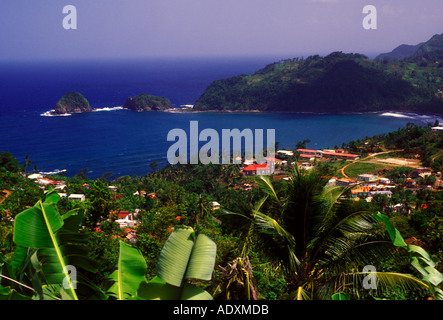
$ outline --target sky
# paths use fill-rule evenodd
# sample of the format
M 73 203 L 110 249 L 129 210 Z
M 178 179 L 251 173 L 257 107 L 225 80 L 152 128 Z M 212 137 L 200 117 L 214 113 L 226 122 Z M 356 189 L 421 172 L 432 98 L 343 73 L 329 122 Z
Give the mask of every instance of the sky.
M 271 56 L 286 58 L 316 54 L 324 55 L 334 51 L 352 52 L 373 55 L 390 51 L 402 44 L 416 44 L 427 40 L 435 34 L 443 34 L 443 0 L 240 0 L 13 0 L 3 0 L 0 4 L 0 61 L 99 59 L 110 59 L 203 56 Z M 363 7 L 373 5 L 377 11 L 377 29 L 368 29 L 363 28 L 363 20 L 368 14 L 363 13 Z M 63 22 L 70 14 L 63 12 L 63 8 L 69 5 L 75 6 L 77 29 L 64 29 Z

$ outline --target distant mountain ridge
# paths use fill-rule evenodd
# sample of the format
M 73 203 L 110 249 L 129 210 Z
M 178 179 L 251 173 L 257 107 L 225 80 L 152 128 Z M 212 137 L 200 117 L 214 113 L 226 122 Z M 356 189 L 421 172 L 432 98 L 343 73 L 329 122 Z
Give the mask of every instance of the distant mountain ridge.
M 384 53 L 379 55 L 374 59 L 377 60 L 381 60 L 396 61 L 413 56 L 417 51 L 424 43 L 423 41 L 422 43 L 415 45 L 409 45 L 403 44 L 399 46 L 392 51 L 388 53 Z
M 421 112 L 443 114 L 443 97 L 441 93 L 443 89 L 443 35 L 436 35 L 426 42 L 413 46 L 400 46 L 393 51 L 394 59 L 382 58 L 372 60 L 361 54 L 334 52 L 324 57 L 316 55 L 303 59 L 298 58 L 282 60 L 268 65 L 251 75 L 239 75 L 212 82 L 194 104 L 194 111 L 230 111 L 243 112 L 252 111 L 275 112 L 329 112 L 333 113 L 391 111 Z
M 386 60 L 390 62 L 398 61 L 406 59 L 410 62 L 420 62 L 426 60 L 428 61 L 433 60 L 443 60 L 443 34 L 437 34 L 432 37 L 428 41 L 420 43 L 416 45 L 409 45 L 403 44 L 399 46 L 392 51 L 388 53 L 384 53 L 377 56 L 375 60 L 379 61 Z

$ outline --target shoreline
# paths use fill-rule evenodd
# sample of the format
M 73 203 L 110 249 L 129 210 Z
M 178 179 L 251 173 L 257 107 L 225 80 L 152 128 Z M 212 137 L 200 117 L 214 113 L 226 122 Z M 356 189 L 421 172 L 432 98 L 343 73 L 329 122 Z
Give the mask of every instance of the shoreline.
M 389 109 L 376 111 L 358 112 L 319 112 L 311 111 L 313 112 L 305 111 L 272 111 L 250 110 L 189 110 L 171 109 L 166 110 L 160 110 L 160 112 L 173 113 L 192 114 L 196 113 L 233 114 L 297 114 L 320 115 L 345 115 L 368 114 L 381 114 L 379 115 L 388 114 L 385 116 L 405 115 L 405 117 L 411 117 L 411 118 L 419 116 L 439 117 L 443 118 L 443 114 L 418 113 L 407 110 L 393 110 Z
M 125 110 L 137 112 L 159 112 L 175 114 L 197 114 L 201 113 L 212 114 L 255 114 L 259 115 L 266 114 L 297 114 L 304 115 L 302 114 L 311 115 L 341 115 L 378 114 L 388 116 L 409 118 L 422 117 L 426 117 L 443 118 L 443 114 L 417 113 L 410 110 L 397 110 L 385 109 L 376 111 L 358 112 L 332 112 L 298 111 L 263 111 L 255 109 L 251 110 L 198 110 L 175 108 L 160 110 L 153 110 L 137 111 L 122 107 L 123 106 L 117 106 L 115 107 L 106 107 L 96 108 L 86 112 L 82 112 L 58 114 L 52 110 L 41 113 L 40 116 L 49 117 L 64 117 L 71 116 L 75 114 L 91 113 L 113 111 Z

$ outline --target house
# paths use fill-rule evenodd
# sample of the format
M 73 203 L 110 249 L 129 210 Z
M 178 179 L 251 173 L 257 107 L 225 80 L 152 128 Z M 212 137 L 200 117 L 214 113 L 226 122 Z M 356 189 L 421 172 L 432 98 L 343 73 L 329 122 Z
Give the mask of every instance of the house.
M 374 182 L 378 181 L 379 177 L 377 175 L 369 174 L 361 174 L 357 176 L 357 180 L 359 181 L 368 182 Z
M 355 154 L 342 153 L 326 151 L 322 153 L 322 155 L 323 157 L 336 159 L 349 160 L 357 160 L 361 157 L 360 156 Z
M 277 153 L 279 155 L 290 156 L 294 156 L 294 153 L 292 151 L 284 150 L 278 150 Z
M 369 187 L 359 187 L 361 188 L 356 188 L 351 190 L 351 197 L 354 198 L 365 198 L 369 196 L 371 188 Z
M 76 200 L 84 202 L 86 200 L 86 196 L 83 194 L 71 194 L 68 196 L 68 200 Z
M 379 181 L 380 184 L 390 184 L 391 182 L 389 178 L 380 178 Z
M 431 175 L 432 174 L 432 170 L 429 168 L 419 168 L 417 169 L 412 171 L 411 174 L 412 178 L 424 178 Z
M 300 154 L 300 156 L 299 156 L 301 159 L 305 159 L 312 162 L 313 161 L 315 160 L 315 156 L 314 156 L 307 154 Z
M 212 210 L 216 210 L 220 209 L 220 204 L 218 202 L 214 201 L 210 202 L 210 204 L 212 208 Z
M 34 180 L 38 180 L 43 178 L 43 175 L 39 174 L 32 174 L 28 176 L 28 179 Z
M 119 218 L 114 221 L 119 224 L 120 228 L 133 227 L 137 224 L 139 223 L 139 221 L 135 219 L 136 214 L 132 213 L 130 213 L 127 211 L 119 211 L 117 217 Z
M 297 149 L 297 152 L 301 153 L 299 154 L 309 155 L 313 156 L 320 157 L 323 155 L 323 151 L 319 150 L 303 149 Z
M 244 168 L 243 167 L 243 172 L 246 176 L 263 175 L 270 175 L 273 171 L 271 167 L 268 163 L 263 163 L 265 164 L 256 164 L 250 165 Z
M 271 157 L 266 157 L 265 160 L 272 165 L 273 164 L 281 165 L 282 164 L 282 160 L 277 158 Z
M 431 128 L 433 132 L 443 132 L 443 127 L 439 126 L 435 127 L 433 127 Z
M 352 186 L 357 184 L 357 180 L 345 178 L 339 178 L 341 179 L 336 179 L 336 183 L 334 183 L 338 186 L 343 186 L 347 187 Z
M 137 239 L 136 231 L 134 229 L 126 228 L 124 230 L 125 235 L 126 234 L 125 238 L 127 239 L 129 243 L 136 243 L 138 238 Z
M 302 163 L 298 163 L 299 168 L 305 170 L 310 170 L 314 168 L 314 166 L 309 162 L 306 162 Z
M 389 190 L 385 191 L 371 191 L 369 194 L 369 196 L 374 197 L 376 195 L 383 195 L 389 198 L 393 197 L 392 196 L 392 192 Z

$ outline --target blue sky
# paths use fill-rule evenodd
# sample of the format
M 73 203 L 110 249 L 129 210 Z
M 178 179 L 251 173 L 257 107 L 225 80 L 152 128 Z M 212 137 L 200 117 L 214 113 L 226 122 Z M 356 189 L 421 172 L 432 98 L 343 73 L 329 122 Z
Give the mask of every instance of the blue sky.
M 401 44 L 416 44 L 429 39 L 432 35 L 443 32 L 443 2 L 438 0 L 242 0 L 38 0 L 5 0 L 0 2 L 0 60 L 79 59 L 87 59 L 192 56 L 230 56 L 247 55 L 274 56 L 282 58 L 313 54 L 327 54 L 333 51 L 357 52 L 369 55 L 389 51 Z M 377 30 L 365 30 L 361 24 L 365 15 L 362 11 L 365 5 L 374 5 L 377 9 Z M 61 24 L 65 16 L 62 12 L 65 5 L 74 5 L 77 9 L 77 30 L 65 30 Z

